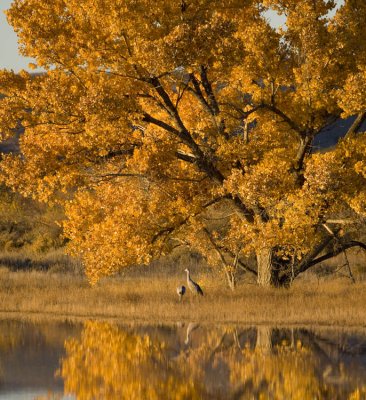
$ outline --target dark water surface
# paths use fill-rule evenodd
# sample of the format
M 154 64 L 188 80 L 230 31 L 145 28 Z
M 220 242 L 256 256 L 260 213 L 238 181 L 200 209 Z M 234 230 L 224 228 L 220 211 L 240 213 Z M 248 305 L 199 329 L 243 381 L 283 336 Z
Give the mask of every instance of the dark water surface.
M 201 325 L 194 323 L 180 323 L 173 325 L 122 325 L 91 321 L 81 324 L 45 322 L 35 323 L 0 320 L 0 399 L 161 399 L 297 399 L 301 400 L 314 399 L 366 399 L 366 329 L 306 328 L 278 328 L 266 326 L 250 327 L 231 325 Z

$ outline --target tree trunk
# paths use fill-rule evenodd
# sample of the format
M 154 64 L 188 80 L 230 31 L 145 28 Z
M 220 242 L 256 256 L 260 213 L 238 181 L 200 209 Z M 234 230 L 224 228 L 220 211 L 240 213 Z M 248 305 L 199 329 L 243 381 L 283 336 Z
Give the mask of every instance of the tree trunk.
M 225 273 L 227 278 L 228 284 L 231 290 L 233 291 L 235 290 L 235 286 L 236 282 L 235 279 L 235 275 L 234 271 L 231 270 L 231 266 L 229 266 L 225 265 L 224 268 Z
M 273 330 L 271 327 L 267 326 L 258 326 L 257 329 L 256 350 L 258 350 L 265 354 L 270 354 L 272 351 L 272 334 Z
M 358 241 L 351 240 L 344 243 L 336 237 L 339 230 L 336 230 L 333 236 L 330 235 L 326 237 L 298 262 L 294 258 L 287 260 L 276 257 L 272 248 L 265 247 L 257 251 L 256 255 L 257 261 L 257 282 L 259 286 L 266 287 L 289 287 L 297 276 L 312 267 L 322 262 L 334 257 L 352 247 L 360 247 L 366 251 L 366 244 Z M 345 266 L 347 266 L 350 279 L 354 282 L 355 280 L 350 267 L 346 254 L 345 253 L 346 262 Z M 321 253 L 329 249 L 326 254 L 320 256 Z M 329 246 L 333 243 L 333 246 Z
M 276 286 L 276 281 L 272 264 L 272 248 L 261 248 L 257 253 L 257 282 L 259 286 L 265 287 Z

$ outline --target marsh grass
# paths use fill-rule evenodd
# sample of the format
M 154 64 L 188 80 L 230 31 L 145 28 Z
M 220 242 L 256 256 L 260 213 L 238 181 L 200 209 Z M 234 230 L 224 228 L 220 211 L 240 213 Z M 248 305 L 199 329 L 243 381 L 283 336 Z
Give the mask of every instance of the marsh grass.
M 353 284 L 347 279 L 336 279 L 328 280 L 310 279 L 297 282 L 289 289 L 264 289 L 249 283 L 241 283 L 234 292 L 228 290 L 223 281 L 218 280 L 212 275 L 197 275 L 196 279 L 201 285 L 205 293 L 204 297 L 197 297 L 188 292 L 180 304 L 175 290 L 177 285 L 184 282 L 180 275 L 169 276 L 115 277 L 102 280 L 95 287 L 90 287 L 86 280 L 80 274 L 60 273 L 36 271 L 12 271 L 3 266 L 0 270 L 0 312 L 4 315 L 22 316 L 31 315 L 42 315 L 59 318 L 93 318 L 112 319 L 125 322 L 170 322 L 177 321 L 220 322 L 235 322 L 249 324 L 293 325 L 294 324 L 366 326 L 366 282 Z
M 0 313 L 6 316 L 43 316 L 47 318 L 62 318 L 82 319 L 91 318 L 112 319 L 125 322 L 142 322 L 157 323 L 183 321 L 193 321 L 210 323 L 229 322 L 248 324 L 288 325 L 297 324 L 366 326 L 366 288 L 365 271 L 366 259 L 364 253 L 349 253 L 349 258 L 357 284 L 352 284 L 350 279 L 346 278 L 347 272 L 345 268 L 340 268 L 345 261 L 341 256 L 308 272 L 295 281 L 291 289 L 264 289 L 257 286 L 254 277 L 248 274 L 242 276 L 234 293 L 228 289 L 223 272 L 209 267 L 198 258 L 183 255 L 178 259 L 167 259 L 150 267 L 138 266 L 124 269 L 119 275 L 101 280 L 96 286 L 91 287 L 83 275 L 80 263 L 67 257 L 60 249 L 45 254 L 27 253 L 0 253 Z M 205 295 L 198 298 L 188 291 L 180 304 L 176 290 L 177 285 L 185 284 L 185 276 L 184 269 L 187 265 L 191 269 L 194 278 L 203 288 Z

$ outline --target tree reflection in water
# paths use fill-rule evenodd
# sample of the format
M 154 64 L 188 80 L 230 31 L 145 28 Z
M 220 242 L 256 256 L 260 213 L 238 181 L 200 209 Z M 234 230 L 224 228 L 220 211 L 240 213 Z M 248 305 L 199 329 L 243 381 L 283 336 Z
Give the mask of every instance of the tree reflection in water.
M 60 373 L 64 380 L 66 393 L 74 394 L 79 400 L 96 399 L 276 399 L 366 399 L 366 386 L 362 386 L 362 382 L 366 382 L 366 364 L 365 354 L 356 358 L 354 353 L 366 353 L 366 337 L 358 338 L 330 332 L 317 333 L 305 330 L 279 330 L 264 326 L 256 328 L 205 327 L 192 323 L 178 327 L 122 327 L 107 323 L 87 322 L 80 338 L 67 340 L 65 344 L 66 355 L 61 362 Z

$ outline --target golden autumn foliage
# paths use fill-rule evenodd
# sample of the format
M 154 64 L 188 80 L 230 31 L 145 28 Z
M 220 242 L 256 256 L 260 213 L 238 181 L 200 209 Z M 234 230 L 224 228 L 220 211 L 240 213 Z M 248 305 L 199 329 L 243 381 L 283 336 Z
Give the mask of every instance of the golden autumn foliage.
M 324 226 L 328 219 L 349 217 L 355 220 L 365 217 L 366 191 L 365 136 L 356 133 L 361 125 L 353 126 L 340 144 L 327 152 L 315 153 L 310 150 L 314 139 L 337 119 L 357 114 L 359 123 L 365 119 L 366 29 L 365 25 L 366 9 L 363 0 L 348 0 L 329 18 L 336 2 L 329 0 L 228 0 L 156 1 L 152 4 L 145 0 L 15 0 L 7 14 L 19 38 L 22 54 L 35 58 L 37 65 L 47 72 L 39 75 L 6 71 L 0 72 L 0 91 L 6 95 L 0 102 L 0 129 L 6 138 L 20 121 L 25 129 L 21 142 L 21 155 L 7 155 L 0 164 L 4 182 L 24 194 L 45 201 L 59 201 L 66 209 L 65 234 L 71 238 L 70 252 L 82 256 L 89 280 L 95 283 L 101 276 L 111 274 L 128 265 L 147 263 L 180 245 L 200 251 L 211 263 L 232 272 L 245 254 L 256 253 L 258 261 L 258 282 L 262 284 L 285 284 L 316 263 L 321 251 L 329 249 L 331 256 L 358 244 L 359 227 L 355 225 L 342 237 L 339 226 Z M 276 30 L 263 15 L 269 7 L 286 17 L 286 25 Z M 212 222 L 212 211 L 223 221 L 220 225 Z

